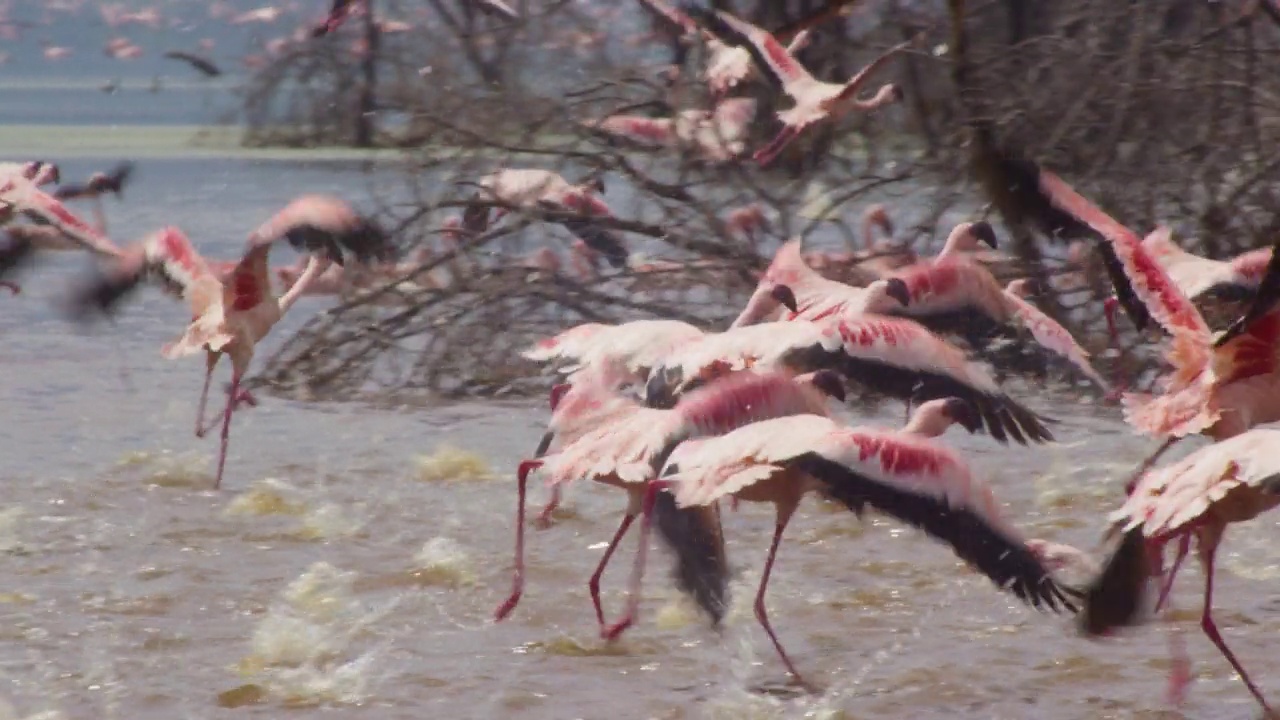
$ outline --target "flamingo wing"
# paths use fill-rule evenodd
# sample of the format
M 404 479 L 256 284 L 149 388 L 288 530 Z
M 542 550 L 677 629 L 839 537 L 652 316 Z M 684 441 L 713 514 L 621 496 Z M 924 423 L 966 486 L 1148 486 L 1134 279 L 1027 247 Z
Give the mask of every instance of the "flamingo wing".
M 825 492 L 853 509 L 868 505 L 922 530 L 927 534 L 950 545 L 960 558 L 1026 603 L 1037 608 L 1077 610 L 1070 596 L 1078 594 L 1058 584 L 1016 531 L 1001 519 L 987 483 L 971 475 L 964 463 L 942 445 L 901 433 L 850 428 L 817 441 L 811 450 L 780 463 L 786 467 L 804 472 L 822 484 Z
M 573 210 L 587 209 L 592 215 L 609 216 L 607 205 L 595 198 L 585 198 L 575 195 L 572 203 L 566 204 L 543 200 L 537 202 L 542 209 L 552 212 L 555 221 L 581 240 L 589 247 L 604 256 L 611 266 L 618 268 L 626 267 L 630 254 L 625 242 L 618 234 L 607 228 L 601 226 L 599 220 L 587 215 L 565 214 L 562 209 L 567 207 Z
M 519 19 L 519 14 L 505 2 L 501 0 L 475 0 L 477 7 L 485 14 L 501 16 L 512 20 Z
M 902 318 L 867 315 L 833 321 L 841 339 L 839 347 L 825 357 L 787 358 L 794 368 L 823 367 L 838 370 L 846 377 L 874 391 L 913 401 L 925 401 L 958 396 L 977 409 L 987 432 L 998 442 L 1005 443 L 1010 438 L 1020 444 L 1053 441 L 1053 435 L 1045 424 L 1046 420 L 1006 395 L 982 367 L 968 361 L 961 350 L 935 335 L 918 323 Z
M 1087 377 L 1105 391 L 1109 391 L 1109 385 L 1093 367 L 1089 360 L 1089 352 L 1079 345 L 1069 331 L 1033 305 L 1007 289 L 1005 295 L 1019 322 L 1027 329 L 1038 344 L 1064 358 L 1076 367 Z
M 29 181 L 19 176 L 0 177 L 0 203 L 37 220 L 42 223 L 56 227 L 59 231 L 85 249 L 105 257 L 119 257 L 122 251 L 108 238 L 71 213 L 64 205 Z
M 876 72 L 886 65 L 896 55 L 917 42 L 913 39 L 898 44 L 890 48 L 864 67 L 844 85 L 838 96 L 841 101 L 854 97 L 857 93 L 870 79 Z
M 164 58 L 179 60 L 187 63 L 195 69 L 207 77 L 215 77 L 219 76 L 223 73 L 214 63 L 207 59 L 189 52 L 179 51 L 169 51 L 163 54 Z
M 639 0 L 641 6 L 647 10 L 654 16 L 662 19 L 668 23 L 679 28 L 686 35 L 697 33 L 698 27 L 694 20 L 662 0 Z
M 151 234 L 122 254 L 118 261 L 96 275 L 73 293 L 71 308 L 76 317 L 84 318 L 89 310 L 108 312 L 144 280 L 150 278 L 158 280 L 163 288 L 187 301 L 194 315 L 200 315 L 221 296 L 222 286 L 181 229 L 169 226 Z
M 746 49 L 758 67 L 779 89 L 789 92 L 796 83 L 813 82 L 813 77 L 773 35 L 760 28 L 723 11 L 712 11 L 691 6 L 686 8 L 687 13 L 726 43 Z
M 1235 338 L 1248 331 L 1255 322 L 1272 311 L 1280 300 L 1280 251 L 1280 239 L 1271 249 L 1272 253 L 1258 286 L 1256 294 L 1250 306 L 1242 316 L 1231 324 L 1214 342 L 1214 347 L 1221 347 Z
M 387 233 L 372 220 L 361 216 L 345 200 L 327 195 L 304 195 L 295 199 L 250 234 L 249 248 L 269 245 L 282 237 L 296 250 L 324 257 L 340 265 L 344 265 L 344 256 L 350 254 L 359 262 L 366 263 L 372 260 L 392 260 L 396 254 Z
M 1046 170 L 1041 170 L 1039 176 L 1040 187 L 1055 205 L 1077 217 L 1102 235 L 1112 249 L 1123 272 L 1124 284 L 1139 299 L 1153 319 L 1172 336 L 1188 333 L 1195 337 L 1208 337 L 1210 333 L 1207 325 L 1197 309 L 1172 281 L 1168 274 L 1144 248 L 1137 235 L 1091 203 L 1054 174 Z M 1117 283 L 1117 292 L 1121 295 L 1121 285 Z
M 671 144 L 676 141 L 675 125 L 673 119 L 625 115 L 618 115 L 609 117 L 589 125 L 592 129 L 638 143 L 664 145 Z

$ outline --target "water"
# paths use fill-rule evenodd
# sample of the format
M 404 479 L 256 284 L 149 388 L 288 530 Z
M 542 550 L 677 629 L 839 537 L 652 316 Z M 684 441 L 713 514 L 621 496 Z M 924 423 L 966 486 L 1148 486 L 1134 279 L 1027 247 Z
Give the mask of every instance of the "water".
M 1174 595 L 1197 676 L 1187 704 L 1175 713 L 1163 703 L 1167 627 L 1156 625 L 1108 643 L 1077 639 L 1067 619 L 1028 610 L 961 565 L 947 548 L 880 516 L 863 522 L 809 500 L 789 528 L 767 598 L 775 627 L 798 665 L 826 694 L 785 700 L 747 689 L 781 680 L 783 671 L 749 609 L 773 522 L 770 508 L 747 505 L 726 516 L 731 561 L 742 573 L 723 635 L 705 628 L 668 586 L 665 555 L 655 553 L 639 625 L 614 646 L 598 640 L 585 584 L 624 506 L 616 490 L 575 487 L 555 528 L 530 534 L 526 596 L 509 621 L 494 626 L 490 614 L 509 589 L 515 464 L 535 447 L 547 415 L 543 403 L 461 403 L 408 410 L 268 399 L 235 420 L 224 490 L 210 491 L 216 439 L 196 440 L 190 431 L 202 368 L 199 360 L 164 361 L 158 348 L 181 333 L 186 310 L 158 293 L 144 293 L 114 328 L 83 334 L 58 319 L 53 298 L 87 260 L 67 255 L 27 273 L 24 295 L 3 300 L 0 399 L 5 415 L 0 444 L 6 495 L 0 503 L 0 561 L 5 565 L 0 642 L 0 717 L 208 718 L 232 716 L 318 718 L 339 711 L 373 718 L 742 718 L 1059 718 L 1256 718 L 1252 699 L 1196 627 L 1201 586 L 1198 570 L 1189 564 Z M 179 223 L 208 255 L 233 258 L 248 231 L 296 193 L 327 190 L 363 200 L 387 187 L 388 170 L 366 175 L 350 163 L 184 154 L 177 145 L 144 161 L 124 203 L 108 202 L 113 236 L 128 239 L 169 221 Z M 1014 387 L 1033 407 L 1061 419 L 1057 446 L 1009 449 L 953 431 L 946 437 L 991 482 L 1010 519 L 1031 535 L 1093 548 L 1122 476 L 1153 444 L 1131 436 L 1114 412 Z M 1280 687 L 1268 664 L 1280 626 L 1280 555 L 1273 516 L 1231 530 L 1221 556 L 1216 616 L 1231 646 L 1274 698 Z M 606 614 L 617 615 L 633 546 L 629 542 L 604 581 Z M 112 143 L 99 137 L 100 153 L 49 156 L 73 179 L 101 167 Z M 261 350 L 265 353 L 325 301 L 306 299 Z M 854 409 L 849 421 L 897 425 L 901 409 Z M 5 156 L 27 147 L 11 127 Z

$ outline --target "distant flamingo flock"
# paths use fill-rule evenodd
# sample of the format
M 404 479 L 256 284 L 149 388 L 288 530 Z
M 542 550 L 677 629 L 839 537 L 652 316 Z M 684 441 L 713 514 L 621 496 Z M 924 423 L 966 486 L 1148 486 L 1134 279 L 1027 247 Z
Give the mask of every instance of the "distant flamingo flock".
M 1044 209 L 1040 229 L 1075 241 L 1069 253 L 1079 266 L 1091 251 L 1107 262 L 1116 296 L 1104 304 L 1113 339 L 1121 309 L 1140 330 L 1159 331 L 1167 369 L 1151 393 L 1130 392 L 1125 378 L 1103 379 L 1083 345 L 1034 301 L 1030 278 L 1001 284 L 985 264 L 1000 243 L 994 226 L 977 218 L 953 226 L 938 254 L 928 257 L 897 241 L 886 205 L 862 208 L 862 245 L 843 252 L 805 251 L 800 237 L 781 241 L 745 304 L 727 327 L 710 330 L 669 318 L 582 324 L 543 339 L 522 355 L 563 375 L 550 392 L 550 419 L 540 445 L 519 466 L 511 592 L 495 611 L 497 621 L 511 616 L 525 596 L 528 480 L 543 476 L 550 496 L 531 522 L 550 528 L 565 487 L 586 480 L 621 489 L 627 501 L 617 528 L 587 585 L 601 636 L 613 641 L 637 622 L 646 558 L 653 529 L 676 558 L 676 582 L 717 625 L 727 612 L 729 568 L 720 500 L 773 504 L 775 523 L 753 610 L 793 682 L 810 688 L 765 611 L 766 591 L 785 531 L 805 494 L 815 493 L 861 516 L 871 509 L 932 536 L 1002 591 L 1035 608 L 1076 614 L 1082 635 L 1104 637 L 1169 607 L 1173 581 L 1194 540 L 1205 578 L 1201 626 L 1267 714 L 1267 699 L 1219 633 L 1212 612 L 1216 552 L 1227 527 L 1280 506 L 1280 262 L 1273 246 L 1221 261 L 1193 255 L 1162 226 L 1143 236 L 1111 217 L 1050 171 L 1026 162 L 1021 166 Z M 559 225 L 575 236 L 566 261 L 548 247 L 512 261 L 519 267 L 586 283 L 611 273 L 646 273 L 687 267 L 703 261 L 642 261 L 607 221 L 615 218 L 599 173 L 571 179 L 547 169 L 505 167 L 462 182 L 465 210 L 439 228 L 440 245 L 400 258 L 387 231 L 338 197 L 302 195 L 249 232 L 239 259 L 204 259 L 178 227 L 164 227 L 125 247 L 110 240 L 101 197 L 123 194 L 134 172 L 129 163 L 70 184 L 51 161 L 0 162 L 0 221 L 8 240 L 0 250 L 0 282 L 15 295 L 22 289 L 14 278 L 31 261 L 56 251 L 88 251 L 96 257 L 95 274 L 71 288 L 68 309 L 81 321 L 113 313 L 134 288 L 149 280 L 186 303 L 191 319 L 179 337 L 160 350 L 166 359 L 203 354 L 206 366 L 194 424 L 197 438 L 220 426 L 215 488 L 222 484 L 233 415 L 258 401 L 242 387 L 257 345 L 303 295 L 356 293 L 391 284 L 444 288 L 477 270 L 466 245 L 513 213 Z M 1001 507 L 988 480 L 942 438 L 953 425 L 1001 444 L 1053 444 L 1055 422 L 1006 390 L 993 374 L 991 346 L 1012 342 L 1052 358 L 1107 399 L 1118 399 L 1127 424 L 1162 443 L 1127 480 L 1106 523 L 1107 556 L 1097 560 L 1071 547 L 1026 536 Z M 617 115 L 582 121 L 590 130 L 628 143 L 675 147 L 695 161 L 726 163 L 743 158 L 757 103 L 729 96 L 747 82 L 766 82 L 792 104 L 779 112 L 780 133 L 752 156 L 763 166 L 814 126 L 903 100 L 892 82 L 860 98 L 872 77 L 916 41 L 893 47 L 843 84 L 818 81 L 795 57 L 809 29 L 783 39 L 725 12 L 639 1 L 683 40 L 708 45 L 704 80 L 716 104 L 663 118 Z M 601 579 L 619 544 L 638 519 L 640 537 L 622 615 L 608 622 L 600 597 Z M 871 396 L 903 403 L 902 426 L 846 425 L 835 409 Z M 763 207 L 752 204 L 726 213 L 724 228 L 754 252 L 774 227 Z M 205 414 L 213 373 L 224 354 L 231 364 L 225 407 L 210 420 Z M 360 0 L 336 0 L 311 35 L 327 35 L 360 10 Z M 1215 333 L 1197 302 L 1230 302 L 1239 319 Z M 1175 644 L 1169 695 L 1181 700 L 1190 677 L 1182 647 Z M 1210 442 L 1174 463 L 1156 465 L 1169 446 L 1196 434 Z M 305 255 L 294 265 L 269 266 L 269 254 L 282 240 Z M 235 23 L 274 23 L 279 9 L 266 7 L 230 18 Z M 477 8 L 514 21 L 520 16 L 500 0 L 476 0 Z M 1056 577 L 1071 562 L 1091 576 L 1077 587 Z M 63 203 L 93 202 L 94 222 L 84 222 Z M 113 23 L 156 23 L 151 16 L 116 14 Z M 121 42 L 108 51 L 122 58 L 135 51 Z M 1055 277 L 1064 288 L 1084 279 Z

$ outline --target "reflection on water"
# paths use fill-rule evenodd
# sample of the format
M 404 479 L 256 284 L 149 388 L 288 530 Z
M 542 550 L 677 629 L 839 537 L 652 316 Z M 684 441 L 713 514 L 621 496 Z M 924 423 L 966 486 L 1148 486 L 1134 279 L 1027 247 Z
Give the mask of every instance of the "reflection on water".
M 964 568 L 946 548 L 881 517 L 865 520 L 811 501 L 789 528 L 766 602 L 795 662 L 827 691 L 816 697 L 763 696 L 747 689 L 780 681 L 781 668 L 752 616 L 751 603 L 773 521 L 771 508 L 747 505 L 725 515 L 735 578 L 733 607 L 722 634 L 710 630 L 670 588 L 660 552 L 645 589 L 641 622 L 616 646 L 599 641 L 585 584 L 623 507 L 616 490 L 574 487 L 553 529 L 528 532 L 528 583 L 522 604 L 505 624 L 493 625 L 490 614 L 509 588 L 515 502 L 511 470 L 540 438 L 546 405 L 449 404 L 414 410 L 328 404 L 320 407 L 269 398 L 235 420 L 224 491 L 208 489 L 216 440 L 198 441 L 190 434 L 201 363 L 162 360 L 158 348 L 181 330 L 186 310 L 157 293 L 145 293 L 116 327 L 81 333 L 59 321 L 52 300 L 85 259 L 69 256 L 28 272 L 28 292 L 3 302 L 0 397 L 6 420 L 0 438 L 6 496 L 0 507 L 0 552 L 5 568 L 0 630 L 0 718 L 213 717 L 232 707 L 264 717 L 319 717 L 334 705 L 374 717 L 945 718 L 1256 717 L 1252 699 L 1195 627 L 1200 575 L 1191 567 L 1175 592 L 1198 675 L 1183 715 L 1165 713 L 1166 628 L 1158 626 L 1102 643 L 1079 640 L 1066 619 L 1029 610 Z M 983 437 L 947 436 L 993 484 L 1010 517 L 1031 535 L 1093 549 L 1104 513 L 1117 503 L 1117 480 L 1152 444 L 1130 436 L 1113 410 L 1042 396 L 1038 388 L 1014 386 L 1013 392 L 1061 421 L 1057 446 L 1003 449 Z M 138 191 L 108 210 L 119 237 L 133 237 L 164 222 L 179 222 L 210 255 L 232 257 L 249 229 L 298 192 L 337 191 L 360 199 L 382 180 L 325 165 L 174 159 L 140 165 Z M 1219 626 L 1271 695 L 1280 697 L 1279 681 L 1265 670 L 1280 631 L 1278 519 L 1267 517 L 1229 532 L 1218 586 Z M 606 614 L 620 613 L 633 544 L 627 543 L 603 585 Z M 850 420 L 896 426 L 902 410 L 888 403 Z M 280 335 L 325 305 L 304 299 Z M 63 169 L 73 178 L 97 168 L 94 161 L 69 159 Z

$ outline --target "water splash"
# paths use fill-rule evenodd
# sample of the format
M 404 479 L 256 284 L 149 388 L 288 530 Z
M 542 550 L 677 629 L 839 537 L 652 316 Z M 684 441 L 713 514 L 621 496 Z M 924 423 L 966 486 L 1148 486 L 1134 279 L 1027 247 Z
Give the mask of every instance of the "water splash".
M 301 492 L 294 486 L 284 481 L 272 477 L 256 481 L 252 486 L 235 497 L 223 511 L 226 516 L 264 516 L 279 515 L 296 516 L 304 514 L 307 510 L 307 506 L 301 496 Z
M 449 444 L 439 444 L 431 455 L 419 456 L 416 460 L 418 479 L 424 482 L 458 481 L 465 480 L 490 480 L 496 477 L 487 461 L 482 456 Z
M 414 577 L 424 584 L 441 585 L 456 587 L 475 584 L 476 580 L 473 561 L 467 551 L 458 542 L 446 537 L 434 537 L 426 542 L 421 549 L 414 557 Z
M 367 628 L 389 613 L 396 604 L 394 600 L 380 608 L 369 608 L 354 597 L 353 588 L 356 573 L 342 571 L 325 562 L 317 562 L 285 588 L 255 629 L 251 641 L 251 652 L 239 665 L 240 672 L 255 682 L 224 693 L 219 700 L 233 706 L 260 702 L 270 697 L 291 705 L 310 705 L 328 702 L 346 704 L 362 702 L 369 696 L 370 669 L 378 649 L 356 652 L 355 644 L 366 635 Z

